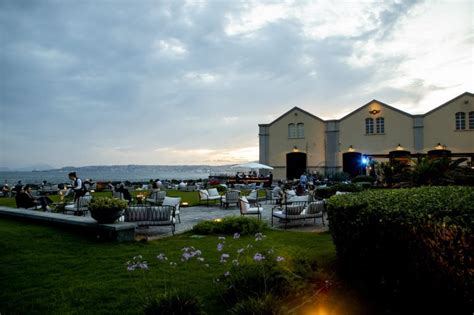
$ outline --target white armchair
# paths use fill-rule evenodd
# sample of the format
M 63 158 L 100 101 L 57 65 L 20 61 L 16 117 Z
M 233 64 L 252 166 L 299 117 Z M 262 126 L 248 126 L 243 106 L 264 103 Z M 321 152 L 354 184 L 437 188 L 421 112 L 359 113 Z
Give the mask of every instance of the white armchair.
M 174 213 L 178 216 L 178 220 L 180 224 L 181 223 L 180 216 L 180 208 L 181 198 L 179 197 L 165 197 L 163 201 L 162 206 L 169 206 L 174 207 L 175 211 Z
M 260 204 L 256 203 L 251 206 L 251 205 L 245 196 L 239 198 L 239 207 L 241 215 L 241 216 L 250 215 L 257 215 L 258 220 L 261 220 L 262 208 Z

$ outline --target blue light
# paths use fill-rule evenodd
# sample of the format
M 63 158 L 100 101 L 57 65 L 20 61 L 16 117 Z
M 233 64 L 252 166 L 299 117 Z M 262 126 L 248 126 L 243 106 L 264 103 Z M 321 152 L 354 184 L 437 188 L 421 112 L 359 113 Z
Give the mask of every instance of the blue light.
M 361 161 L 361 162 L 363 165 L 367 165 L 368 163 L 368 159 L 364 157 L 363 157 Z

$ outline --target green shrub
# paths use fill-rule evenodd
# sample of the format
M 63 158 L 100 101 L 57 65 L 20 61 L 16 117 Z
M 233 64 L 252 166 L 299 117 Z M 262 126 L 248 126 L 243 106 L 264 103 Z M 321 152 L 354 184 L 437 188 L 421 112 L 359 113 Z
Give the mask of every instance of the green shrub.
M 364 175 L 360 175 L 358 176 L 357 176 L 352 179 L 352 183 L 364 182 L 368 182 L 373 183 L 375 180 L 375 178 L 370 176 Z
M 265 223 L 255 218 L 251 218 L 240 216 L 232 216 L 220 219 L 208 221 L 202 221 L 193 227 L 193 233 L 198 234 L 206 235 L 211 234 L 221 234 L 232 235 L 235 233 L 240 233 L 241 235 L 254 234 L 258 232 L 262 232 L 266 227 Z
M 268 294 L 262 297 L 252 297 L 245 300 L 239 302 L 230 310 L 230 314 L 237 315 L 247 315 L 251 314 L 260 315 L 283 315 L 288 313 L 282 304 L 282 300 L 275 297 L 271 294 Z
M 203 310 L 202 304 L 199 298 L 194 294 L 189 291 L 175 291 L 167 292 L 148 302 L 145 306 L 144 313 L 147 315 L 158 315 L 163 314 L 176 315 L 180 315 L 184 314 L 189 315 L 198 315 L 205 314 Z
M 382 286 L 392 294 L 397 292 L 405 297 L 416 296 L 421 300 L 446 301 L 461 308 L 473 303 L 474 289 L 474 239 L 472 235 L 474 220 L 474 187 L 429 187 L 393 190 L 370 190 L 360 193 L 335 196 L 328 200 L 328 218 L 332 235 L 340 261 L 347 271 L 353 270 L 361 279 L 376 286 Z
M 319 188 L 315 190 L 315 196 L 326 199 L 336 194 L 337 191 L 344 192 L 359 192 L 363 190 L 364 189 L 360 186 L 355 184 L 344 184 L 340 183 L 335 185 L 323 188 Z
M 128 204 L 127 200 L 122 200 L 114 198 L 106 197 L 96 197 L 98 198 L 93 198 L 90 202 L 88 206 L 91 211 L 97 210 L 100 211 L 114 211 L 127 208 Z

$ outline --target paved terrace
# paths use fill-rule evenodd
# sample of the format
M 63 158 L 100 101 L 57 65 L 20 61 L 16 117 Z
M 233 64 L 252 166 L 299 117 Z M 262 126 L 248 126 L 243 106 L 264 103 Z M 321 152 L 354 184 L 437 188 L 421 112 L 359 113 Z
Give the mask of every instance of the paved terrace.
M 134 223 L 98 224 L 90 216 L 82 217 L 53 213 L 47 213 L 38 211 L 0 207 L 0 215 L 2 216 L 29 219 L 34 215 L 34 220 L 38 220 L 58 225 L 67 224 L 72 224 L 78 228 L 101 229 L 107 234 L 112 234 L 129 229 L 135 225 Z M 180 209 L 181 223 L 176 224 L 176 233 L 183 233 L 191 230 L 194 225 L 204 220 L 211 220 L 231 216 L 240 216 L 240 210 L 235 206 L 225 209 L 218 206 L 220 205 L 211 205 L 208 207 L 204 206 L 186 207 Z M 137 228 L 135 232 L 135 239 L 156 239 L 171 236 L 171 228 L 168 226 L 153 226 L 148 228 L 144 227 Z M 327 221 L 325 217 L 326 224 L 324 227 L 319 219 L 314 224 L 314 220 L 310 219 L 304 221 L 293 221 L 288 224 L 288 231 L 320 232 L 324 232 L 328 230 Z M 274 205 L 266 204 L 262 204 L 263 207 L 262 220 L 271 226 L 271 210 Z M 283 223 L 280 227 L 278 219 L 274 219 L 275 227 L 283 229 Z M 127 240 L 131 236 L 127 235 L 123 240 Z
M 240 216 L 240 211 L 235 205 L 228 208 L 220 208 L 219 205 L 211 205 L 208 207 L 204 206 L 186 207 L 180 209 L 181 223 L 176 224 L 176 233 L 183 233 L 192 229 L 193 226 L 203 220 L 211 220 L 231 216 Z M 318 218 L 314 224 L 314 220 L 310 219 L 304 221 L 295 221 L 288 223 L 287 231 L 322 232 L 328 231 L 327 219 L 325 216 L 325 227 Z M 137 228 L 137 238 L 155 239 L 164 237 L 171 236 L 171 227 L 150 227 L 148 228 Z M 267 223 L 270 228 L 271 226 L 271 210 L 274 205 L 262 203 L 263 209 L 262 220 Z M 279 229 L 278 219 L 274 218 L 274 228 Z M 257 216 L 248 216 L 252 218 Z M 283 229 L 283 223 L 280 228 Z

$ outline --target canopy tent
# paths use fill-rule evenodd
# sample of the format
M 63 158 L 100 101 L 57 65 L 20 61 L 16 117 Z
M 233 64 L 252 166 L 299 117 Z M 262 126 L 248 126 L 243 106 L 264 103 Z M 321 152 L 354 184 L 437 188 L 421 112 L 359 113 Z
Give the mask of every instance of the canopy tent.
M 254 162 L 250 162 L 248 163 L 238 164 L 231 167 L 231 168 L 246 169 L 258 169 L 258 170 L 262 169 L 273 170 L 273 167 L 266 165 Z

